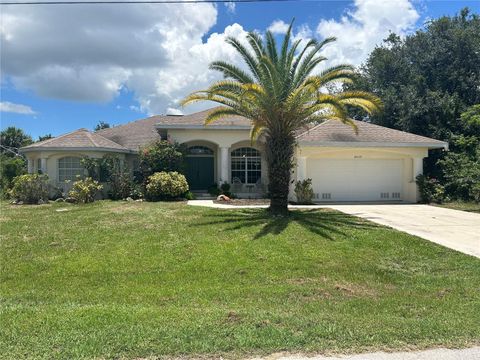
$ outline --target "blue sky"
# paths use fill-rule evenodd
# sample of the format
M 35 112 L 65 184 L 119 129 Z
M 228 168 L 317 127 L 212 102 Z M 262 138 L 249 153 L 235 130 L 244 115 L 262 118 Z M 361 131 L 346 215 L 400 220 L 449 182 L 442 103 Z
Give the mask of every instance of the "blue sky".
M 405 35 L 423 26 L 426 20 L 444 15 L 452 15 L 467 6 L 477 13 L 480 8 L 479 1 L 420 1 L 394 0 L 381 2 L 381 7 L 375 6 L 374 0 L 332 1 L 234 4 L 236 6 L 186 5 L 123 5 L 118 9 L 82 5 L 78 7 L 41 9 L 28 7 L 2 9 L 2 31 L 1 127 L 16 126 L 35 137 L 49 133 L 57 135 L 83 127 L 91 129 L 101 120 L 115 125 L 178 108 L 177 100 L 191 91 L 205 87 L 219 76 L 208 71 L 208 63 L 217 58 L 235 60 L 233 53 L 224 43 L 225 35 L 244 36 L 245 32 L 253 29 L 263 31 L 270 27 L 280 36 L 286 24 L 295 16 L 294 35 L 303 38 L 335 35 L 340 39 L 326 52 L 331 62 L 350 62 L 358 66 L 373 47 L 391 31 Z M 199 109 L 195 107 L 181 110 L 188 113 Z

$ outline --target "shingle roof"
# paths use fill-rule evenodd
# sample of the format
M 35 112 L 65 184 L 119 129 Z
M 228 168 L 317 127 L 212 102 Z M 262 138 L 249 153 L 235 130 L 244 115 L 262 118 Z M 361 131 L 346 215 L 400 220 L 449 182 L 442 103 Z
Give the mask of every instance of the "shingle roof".
M 43 150 L 58 148 L 72 149 L 73 148 L 104 149 L 121 152 L 137 151 L 141 147 L 161 138 L 157 129 L 181 127 L 203 127 L 206 116 L 211 109 L 184 116 L 154 116 L 110 128 L 100 130 L 92 133 L 85 129 L 80 129 L 73 132 L 24 147 L 21 151 Z M 404 144 L 410 146 L 420 146 L 436 148 L 447 147 L 447 143 L 437 140 L 372 124 L 360 121 L 355 121 L 359 131 L 357 136 L 350 126 L 334 120 L 330 120 L 312 127 L 307 127 L 297 135 L 297 139 L 302 145 L 331 146 L 374 146 L 395 146 L 395 144 Z M 214 129 L 236 127 L 248 129 L 251 124 L 248 119 L 238 116 L 230 116 L 205 127 Z
M 306 144 L 311 143 L 317 145 L 340 145 L 343 143 L 357 146 L 368 143 L 375 144 L 379 143 L 392 145 L 399 144 L 407 144 L 413 146 L 423 146 L 443 148 L 447 146 L 447 143 L 434 139 L 413 134 L 361 121 L 354 121 L 358 129 L 358 134 L 355 133 L 352 127 L 335 120 L 328 120 L 297 136 L 297 140 L 302 144 Z
M 144 146 L 156 140 L 160 140 L 160 136 L 155 126 L 163 116 L 153 116 L 148 118 L 135 121 L 122 125 L 100 130 L 96 133 L 127 148 L 135 151 Z
M 158 117 L 158 128 L 162 128 L 162 126 L 170 127 L 175 126 L 204 126 L 206 118 L 209 112 L 214 109 L 208 109 L 203 111 L 187 115 L 179 116 L 175 116 L 171 115 Z M 228 116 L 214 122 L 206 127 L 219 127 L 232 126 L 251 127 L 251 121 L 244 117 L 238 116 Z
M 56 149 L 60 148 L 69 149 L 84 149 L 95 150 L 99 149 L 108 150 L 113 150 L 119 152 L 129 152 L 129 150 L 123 146 L 102 136 L 97 133 L 93 133 L 85 129 L 78 129 L 78 130 L 53 138 L 38 142 L 22 148 L 21 151 L 41 150 Z
M 198 126 L 203 127 L 207 114 L 213 109 L 209 109 L 204 111 L 182 116 L 170 115 L 158 115 L 110 128 L 99 130 L 97 133 L 131 150 L 137 150 L 141 147 L 161 138 L 156 129 L 168 128 Z M 229 126 L 237 126 L 249 128 L 250 124 L 249 120 L 245 118 L 237 116 L 233 116 L 217 121 L 213 124 L 206 127 L 209 128 L 215 128 Z

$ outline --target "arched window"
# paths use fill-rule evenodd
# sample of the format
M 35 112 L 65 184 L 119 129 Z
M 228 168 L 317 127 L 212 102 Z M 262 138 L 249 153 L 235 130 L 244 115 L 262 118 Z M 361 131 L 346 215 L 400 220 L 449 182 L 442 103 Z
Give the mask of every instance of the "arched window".
M 192 146 L 187 149 L 187 155 L 207 156 L 213 156 L 213 150 L 205 146 Z
M 232 182 L 236 181 L 246 184 L 256 184 L 261 177 L 261 156 L 259 151 L 253 148 L 248 147 L 244 147 L 235 150 L 231 152 L 231 172 Z
M 66 180 L 70 180 L 75 181 L 78 175 L 84 176 L 85 172 L 85 168 L 81 165 L 81 158 L 77 157 L 63 157 L 58 160 L 58 182 L 62 182 Z

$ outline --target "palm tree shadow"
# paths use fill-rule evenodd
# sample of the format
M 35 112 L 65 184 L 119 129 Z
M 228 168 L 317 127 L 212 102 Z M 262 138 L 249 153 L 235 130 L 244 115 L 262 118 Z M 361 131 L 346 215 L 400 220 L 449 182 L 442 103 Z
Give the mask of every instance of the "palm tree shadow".
M 260 230 L 253 236 L 253 239 L 259 239 L 269 234 L 276 235 L 280 235 L 290 224 L 297 224 L 312 233 L 332 241 L 339 237 L 347 236 L 346 232 L 342 230 L 346 227 L 362 228 L 365 229 L 377 227 L 377 225 L 355 217 L 335 211 L 323 209 L 291 210 L 288 217 L 271 216 L 265 209 L 240 209 L 238 210 L 214 211 L 207 215 L 208 220 L 197 224 L 199 226 L 209 226 L 226 225 L 225 231 L 234 231 L 249 228 L 255 228 L 261 226 Z

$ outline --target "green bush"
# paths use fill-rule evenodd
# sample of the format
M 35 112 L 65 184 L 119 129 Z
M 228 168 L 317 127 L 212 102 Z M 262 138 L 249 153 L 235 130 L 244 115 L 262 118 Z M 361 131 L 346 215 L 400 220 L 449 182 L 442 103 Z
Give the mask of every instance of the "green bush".
M 459 200 L 473 200 L 475 191 L 474 189 L 480 182 L 480 137 L 472 136 L 454 136 L 451 141 L 451 145 L 454 151 L 449 151 L 442 159 L 438 161 L 438 165 L 442 171 L 443 175 L 442 183 L 444 184 L 446 192 L 452 199 Z
M 195 200 L 196 198 L 195 194 L 190 191 L 188 191 L 184 194 L 186 195 L 184 196 L 186 200 Z
M 100 191 L 103 187 L 98 181 L 94 180 L 90 177 L 86 177 L 88 178 L 78 180 L 74 182 L 71 189 L 68 194 L 71 198 L 75 199 L 76 202 L 81 203 L 88 203 L 93 202 L 98 191 Z
M 136 173 L 137 181 L 144 182 L 148 179 L 148 177 L 157 172 L 178 172 L 183 173 L 185 166 L 185 157 L 186 151 L 184 146 L 177 143 L 173 143 L 163 140 L 159 140 L 141 149 L 139 156 L 139 169 Z
M 13 181 L 15 177 L 19 176 L 27 172 L 26 162 L 24 158 L 20 157 L 11 157 L 1 154 L 0 157 L 0 187 L 2 195 L 8 195 L 8 191 L 10 190 L 13 185 Z
M 25 174 L 16 177 L 13 181 L 13 186 L 10 192 L 11 197 L 17 201 L 20 201 L 26 204 L 37 204 L 40 200 L 44 201 L 48 200 L 49 191 L 48 176 L 44 175 L 36 174 Z
M 476 183 L 478 184 L 473 185 L 470 191 L 471 196 L 475 202 L 480 203 L 480 183 Z
M 177 198 L 185 194 L 189 189 L 185 176 L 177 172 L 158 172 L 148 177 L 146 188 L 146 198 L 151 201 L 166 200 Z
M 112 155 L 106 155 L 101 158 L 94 158 L 84 157 L 82 160 L 82 165 L 87 169 L 89 176 L 95 180 L 108 184 L 108 197 L 113 200 L 124 199 L 131 196 L 133 198 L 132 193 L 136 198 L 140 198 L 139 189 L 135 187 L 129 168 L 122 162 L 118 156 Z
M 221 190 L 215 182 L 208 190 L 208 193 L 212 196 L 218 197 L 216 196 L 218 196 L 222 193 Z
M 294 191 L 297 199 L 297 203 L 302 204 L 312 204 L 313 200 L 314 194 L 312 187 L 312 179 L 304 179 L 306 180 L 296 182 L 295 185 Z
M 416 181 L 419 191 L 420 195 L 420 199 L 422 203 L 432 203 L 430 202 L 442 203 L 445 199 L 445 189 L 435 178 L 431 178 L 421 174 L 416 177 Z

